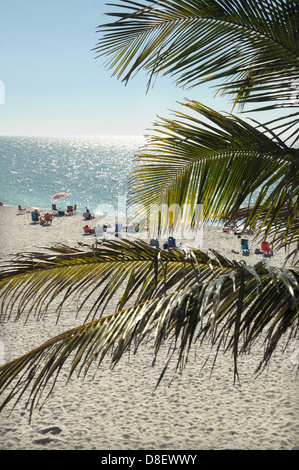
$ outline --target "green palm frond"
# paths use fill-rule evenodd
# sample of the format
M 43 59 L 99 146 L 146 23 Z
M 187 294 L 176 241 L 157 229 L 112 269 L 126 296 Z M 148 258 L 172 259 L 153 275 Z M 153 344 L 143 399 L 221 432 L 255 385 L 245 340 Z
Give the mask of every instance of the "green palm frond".
M 21 253 L 7 263 L 2 263 L 0 275 L 0 319 L 6 321 L 13 317 L 17 320 L 26 312 L 27 316 L 34 314 L 39 319 L 46 313 L 49 306 L 55 304 L 59 313 L 70 299 L 76 298 L 77 310 L 78 314 L 84 307 L 89 308 L 87 318 L 101 315 L 107 304 L 118 294 L 119 299 L 115 306 L 115 310 L 122 309 L 132 298 L 137 304 L 166 293 L 175 286 L 179 288 L 193 282 L 197 272 L 196 263 L 202 266 L 211 265 L 216 271 L 220 264 L 215 260 L 211 260 L 205 253 L 199 252 L 195 260 L 190 254 L 175 250 L 158 250 L 141 240 L 133 241 L 125 239 L 103 241 L 92 248 L 88 245 L 76 249 L 71 247 L 63 246 L 50 248 L 50 252 Z M 208 270 L 203 269 L 202 276 L 211 276 L 210 266 Z
M 238 374 L 237 357 L 248 350 L 260 338 L 261 333 L 265 333 L 265 349 L 262 362 L 256 366 L 258 372 L 269 362 L 271 355 L 277 344 L 288 330 L 288 341 L 293 338 L 298 328 L 299 268 L 274 268 L 263 262 L 251 267 L 226 260 L 215 253 L 213 259 L 196 250 L 191 254 L 196 261 L 197 270 L 190 269 L 189 278 L 182 283 L 175 282 L 171 292 L 161 292 L 156 296 L 127 308 L 84 324 L 53 338 L 25 355 L 0 367 L 0 392 L 6 394 L 1 409 L 13 400 L 19 401 L 27 390 L 31 411 L 40 403 L 42 395 L 52 390 L 61 371 L 68 368 L 70 377 L 76 372 L 86 374 L 93 363 L 99 366 L 109 353 L 111 357 L 111 366 L 116 365 L 123 355 L 130 349 L 135 353 L 144 341 L 150 339 L 154 342 L 154 351 L 153 362 L 164 341 L 171 341 L 170 357 L 177 354 L 176 368 L 184 367 L 193 344 L 208 340 L 216 347 L 216 351 L 222 346 L 224 350 L 233 352 L 235 367 L 235 376 Z M 141 254 L 139 243 L 130 242 L 130 252 L 135 249 L 141 261 L 145 257 Z M 108 248 L 116 256 L 114 244 L 104 247 L 103 257 L 107 256 Z M 80 256 L 73 252 L 74 260 L 83 262 Z M 154 269 L 151 274 L 147 274 L 147 278 L 155 278 Z M 8 278 L 6 274 L 1 280 L 2 286 Z M 89 264 L 88 256 L 85 256 L 84 264 Z M 52 256 L 43 255 L 44 262 Z M 122 263 L 124 267 L 127 261 L 124 257 Z M 46 271 L 46 266 L 37 268 Z M 15 273 L 11 278 L 19 278 Z M 162 250 L 156 250 L 163 256 Z M 71 258 L 66 262 L 71 265 Z
M 138 207 L 142 200 L 140 217 L 149 218 L 155 207 L 180 207 L 180 215 L 176 223 L 186 220 L 186 211 L 189 211 L 191 225 L 196 223 L 195 216 L 198 205 L 202 204 L 204 221 L 211 221 L 226 217 L 234 218 L 239 214 L 242 206 L 252 206 L 247 221 L 248 225 L 266 230 L 266 234 L 275 233 L 275 237 L 280 240 L 298 240 L 298 232 L 295 228 L 299 215 L 298 198 L 299 179 L 298 150 L 288 147 L 283 141 L 264 126 L 255 127 L 233 115 L 223 115 L 192 100 L 184 104 L 189 113 L 176 112 L 174 120 L 163 119 L 155 125 L 155 133 L 148 142 L 147 148 L 140 153 L 137 160 L 138 165 L 132 175 L 130 185 L 130 205 Z M 167 228 L 168 219 L 164 218 L 160 224 L 162 230 Z M 258 195 L 255 202 L 251 202 L 254 194 Z M 240 216 L 244 217 L 244 209 Z
M 166 0 L 137 2 L 120 0 L 117 13 L 107 13 L 117 20 L 113 22 L 98 26 L 102 36 L 95 49 L 99 57 L 106 56 L 106 66 L 113 70 L 113 74 L 127 82 L 133 74 L 141 70 L 147 71 L 151 78 L 154 74 L 169 74 L 174 77 L 176 83 L 185 87 L 192 87 L 211 80 L 225 81 L 219 88 L 224 94 L 233 95 L 237 103 L 267 103 L 264 109 L 273 109 L 277 107 L 294 106 L 298 107 L 299 49 L 297 37 L 299 26 L 299 7 L 298 2 L 271 0 L 232 1 L 214 0 L 207 2 L 203 0 Z
M 0 367 L 0 391 L 4 396 L 0 410 L 14 400 L 18 402 L 27 394 L 31 412 L 53 388 L 62 370 L 68 369 L 70 378 L 75 372 L 87 374 L 92 365 L 101 365 L 109 353 L 114 367 L 128 350 L 136 352 L 146 339 L 154 342 L 153 362 L 165 341 L 170 341 L 169 358 L 177 354 L 176 368 L 184 366 L 194 344 L 209 340 L 215 351 L 233 352 L 235 379 L 238 375 L 237 358 L 259 340 L 264 339 L 264 355 L 257 367 L 257 373 L 266 366 L 278 344 L 284 345 L 298 334 L 299 268 L 295 266 L 278 268 L 263 261 L 254 266 L 228 260 L 213 250 L 210 256 L 198 250 L 159 250 L 140 240 L 117 239 L 75 249 L 67 246 L 54 247 L 44 252 L 20 254 L 0 267 L 0 321 L 27 319 L 34 314 L 40 321 L 51 306 L 57 313 L 57 320 L 69 301 L 76 301 L 77 312 L 85 315 L 84 323 L 51 339 L 32 351 Z M 193 101 L 185 104 L 187 112 L 177 112 L 174 120 L 164 119 L 156 125 L 156 133 L 138 159 L 139 164 L 132 176 L 130 187 L 130 208 L 146 219 L 150 218 L 152 206 L 162 208 L 157 225 L 160 231 L 178 223 L 177 212 L 168 219 L 162 209 L 175 206 L 184 210 L 180 220 L 193 228 L 198 224 L 198 205 L 202 203 L 204 220 L 209 222 L 221 218 L 242 219 L 285 247 L 293 243 L 299 248 L 299 156 L 298 151 L 286 144 L 286 133 L 296 143 L 298 136 L 298 111 L 263 125 L 248 123 L 232 115 L 223 115 Z M 189 87 L 216 79 L 221 92 L 233 96 L 235 103 L 258 103 L 262 109 L 298 106 L 298 2 L 271 0 L 233 1 L 215 0 L 144 0 L 138 3 L 130 0 L 118 0 L 124 11 L 110 14 L 117 20 L 99 28 L 104 35 L 96 49 L 99 56 L 106 56 L 108 65 L 118 77 L 128 81 L 134 73 L 145 69 L 150 78 L 159 73 L 172 75 L 178 85 Z M 113 306 L 113 314 L 106 314 L 108 304 Z

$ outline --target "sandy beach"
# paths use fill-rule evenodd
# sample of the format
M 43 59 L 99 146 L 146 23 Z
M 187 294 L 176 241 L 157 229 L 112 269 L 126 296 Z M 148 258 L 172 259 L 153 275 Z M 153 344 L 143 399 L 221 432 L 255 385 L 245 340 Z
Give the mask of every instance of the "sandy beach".
M 255 377 L 254 372 L 263 351 L 257 345 L 249 355 L 239 358 L 240 383 L 233 384 L 233 361 L 229 355 L 219 356 L 214 372 L 210 375 L 211 360 L 203 370 L 200 366 L 199 357 L 209 357 L 209 345 L 191 353 L 188 365 L 182 374 L 178 374 L 170 384 L 171 375 L 165 377 L 158 389 L 154 389 L 165 360 L 161 352 L 156 365 L 151 368 L 153 347 L 149 344 L 139 349 L 137 355 L 124 357 L 112 371 L 104 365 L 98 370 L 93 370 L 84 378 L 74 378 L 65 386 L 67 371 L 62 374 L 52 394 L 40 409 L 34 411 L 32 423 L 28 423 L 29 413 L 22 402 L 10 413 L 10 407 L 5 408 L 0 415 L 0 449 L 5 450 L 163 450 L 216 450 L 231 449 L 254 450 L 289 450 L 299 445 L 299 405 L 298 378 L 290 358 L 293 350 L 290 344 L 283 354 L 279 347 L 268 368 L 262 375 Z M 79 243 L 94 243 L 97 237 L 84 235 L 83 228 L 85 222 L 81 212 L 70 216 L 54 217 L 52 224 L 47 226 L 32 223 L 29 211 L 19 214 L 17 208 L 2 206 L 0 210 L 0 226 L 1 236 L 0 257 L 5 260 L 15 253 L 38 250 L 60 243 L 75 246 Z M 64 313 L 57 326 L 52 311 L 47 314 L 39 323 L 33 317 L 26 323 L 2 322 L 0 340 L 4 346 L 4 360 L 8 361 L 30 350 L 64 330 L 74 326 L 74 315 Z M 215 249 L 230 259 L 246 259 L 247 264 L 256 264 L 261 258 L 261 254 L 252 254 L 248 257 L 243 257 L 240 247 L 240 238 L 232 233 L 224 233 L 217 226 L 203 229 L 203 250 Z M 285 252 L 275 252 L 270 262 L 278 267 L 284 263 Z M 260 246 L 253 235 L 246 235 L 252 248 Z M 92 227 L 103 222 L 103 218 L 97 217 L 88 223 Z M 110 235 L 113 236 L 113 220 L 111 226 Z

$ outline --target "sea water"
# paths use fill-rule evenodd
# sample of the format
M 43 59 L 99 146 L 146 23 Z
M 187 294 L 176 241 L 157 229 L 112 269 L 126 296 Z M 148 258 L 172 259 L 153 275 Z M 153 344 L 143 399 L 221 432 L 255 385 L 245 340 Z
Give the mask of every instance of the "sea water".
M 87 207 L 94 213 L 114 213 L 120 207 L 125 210 L 129 178 L 134 165 L 134 159 L 145 142 L 145 138 L 141 136 L 125 136 L 30 137 L 0 136 L 0 200 L 4 205 L 13 206 L 20 205 L 27 208 L 52 209 L 52 202 L 57 202 L 57 207 L 66 208 L 67 205 L 77 205 L 77 210 L 82 211 Z M 71 197 L 54 201 L 50 198 L 57 192 L 66 192 Z
M 135 158 L 146 143 L 145 137 L 141 135 L 110 136 L 75 136 L 53 137 L 30 137 L 0 136 L 0 200 L 4 205 L 13 206 L 21 206 L 29 209 L 36 208 L 43 210 L 50 210 L 54 201 L 58 208 L 65 209 L 67 205 L 77 205 L 77 211 L 84 211 L 87 206 L 95 215 L 103 213 L 125 215 L 129 181 L 131 172 L 136 164 Z M 52 196 L 59 192 L 66 192 L 71 197 L 53 201 Z M 250 202 L 255 201 L 256 193 Z

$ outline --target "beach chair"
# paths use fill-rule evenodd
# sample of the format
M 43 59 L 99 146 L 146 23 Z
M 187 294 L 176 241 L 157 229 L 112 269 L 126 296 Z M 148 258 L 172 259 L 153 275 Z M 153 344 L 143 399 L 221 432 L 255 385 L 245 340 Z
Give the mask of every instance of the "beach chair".
M 249 250 L 248 239 L 241 239 L 241 249 L 244 250 Z
M 90 212 L 84 212 L 83 215 L 84 219 L 87 220 L 91 220 L 92 217 L 91 216 Z
M 261 244 L 261 249 L 265 257 L 266 256 L 271 256 L 273 254 L 271 249 L 270 248 L 269 243 L 265 241 L 264 240 Z
M 44 221 L 48 224 L 50 223 L 51 225 L 53 217 L 52 214 L 48 213 L 44 215 Z
M 91 228 L 88 226 L 83 226 L 83 229 L 86 235 L 95 234 L 95 229 Z
M 38 214 L 35 212 L 31 212 L 31 216 L 32 220 L 34 223 L 38 223 L 39 219 Z
M 73 206 L 67 206 L 67 208 L 66 213 L 69 214 L 73 214 L 74 212 Z
M 243 252 L 244 257 L 245 256 L 249 256 L 250 252 L 250 248 L 248 244 L 248 239 L 241 239 L 241 248 Z
M 58 212 L 58 210 L 56 206 L 57 205 L 52 203 L 52 211 Z
M 176 240 L 172 237 L 168 237 L 168 247 L 170 248 L 172 248 L 176 247 Z
M 151 239 L 150 242 L 150 246 L 152 246 L 158 248 L 159 248 L 159 243 L 158 239 Z

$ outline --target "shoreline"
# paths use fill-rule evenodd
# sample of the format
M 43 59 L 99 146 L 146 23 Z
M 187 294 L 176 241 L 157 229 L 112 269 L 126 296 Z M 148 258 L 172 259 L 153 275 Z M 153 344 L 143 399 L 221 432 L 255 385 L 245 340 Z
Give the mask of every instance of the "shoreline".
M 133 229 L 125 231 L 126 217 L 111 215 L 97 215 L 91 220 L 86 221 L 83 216 L 83 212 L 77 211 L 73 215 L 54 216 L 51 224 L 42 226 L 38 223 L 33 223 L 30 212 L 35 208 L 28 209 L 24 212 L 19 212 L 17 207 L 2 205 L 0 209 L 0 234 L 1 238 L 0 255 L 0 260 L 15 254 L 48 247 L 59 244 L 63 244 L 78 247 L 78 244 L 87 243 L 92 244 L 104 238 L 115 238 L 115 224 L 120 223 L 122 228 L 119 234 L 119 238 L 141 239 L 149 243 L 149 234 L 144 230 L 138 233 Z M 261 239 L 256 238 L 255 233 L 235 234 L 231 232 L 223 232 L 223 227 L 218 225 L 206 225 L 196 234 L 185 233 L 181 239 L 179 235 L 174 234 L 177 245 L 181 244 L 182 248 L 191 248 L 199 249 L 211 255 L 213 249 L 230 260 L 242 261 L 249 265 L 254 265 L 265 258 L 262 253 L 256 254 L 255 250 L 261 247 Z M 283 266 L 287 254 L 284 249 L 273 251 L 273 256 L 267 258 L 273 266 Z M 247 238 L 250 248 L 250 255 L 245 257 L 241 247 L 242 238 Z M 88 225 L 96 230 L 95 235 L 85 235 L 83 227 Z M 159 239 L 160 249 L 167 241 L 167 235 L 162 235 Z M 108 225 L 107 233 L 103 233 L 101 228 L 104 223 Z M 40 210 L 41 215 L 53 212 L 48 209 Z M 63 206 L 68 206 L 64 201 Z
M 186 369 L 172 380 L 172 368 L 155 391 L 156 384 L 165 362 L 164 347 L 159 355 L 156 366 L 152 367 L 153 345 L 150 343 L 141 347 L 136 355 L 124 356 L 116 367 L 110 371 L 108 360 L 96 371 L 94 366 L 85 378 L 72 378 L 67 386 L 67 371 L 62 373 L 53 392 L 41 409 L 36 409 L 29 425 L 29 411 L 21 401 L 11 413 L 10 405 L 0 413 L 0 449 L 5 450 L 145 450 L 208 450 L 217 449 L 268 450 L 288 450 L 298 445 L 299 427 L 299 411 L 298 388 L 293 364 L 290 359 L 293 350 L 289 345 L 284 353 L 279 349 L 265 372 L 257 377 L 253 374 L 263 350 L 262 345 L 255 346 L 250 353 L 239 358 L 240 383 L 233 385 L 233 362 L 231 356 L 220 352 L 212 376 L 209 371 L 214 354 L 202 370 L 202 361 L 210 355 L 209 343 L 191 351 Z M 39 250 L 57 244 L 95 243 L 96 237 L 84 235 L 83 228 L 84 222 L 82 213 L 54 218 L 52 225 L 44 226 L 31 224 L 30 214 L 18 215 L 17 208 L 2 206 L 0 210 L 1 247 L 0 254 L 3 260 L 16 253 Z M 21 318 L 17 324 L 12 321 L 1 322 L 0 342 L 4 345 L 5 362 L 27 352 L 63 331 L 71 328 L 81 320 L 76 318 L 76 305 L 71 303 L 69 310 L 63 312 L 57 324 L 54 307 L 39 321 L 33 316 L 25 323 Z M 203 231 L 203 251 L 215 248 L 222 254 L 255 263 L 262 259 L 261 255 L 251 255 L 246 258 L 231 252 L 239 250 L 240 239 L 231 233 L 224 233 L 219 228 L 211 227 Z M 279 266 L 284 259 L 284 253 L 275 253 L 270 262 Z M 89 225 L 95 224 L 103 220 L 94 218 Z M 108 305 L 107 314 L 113 308 Z

